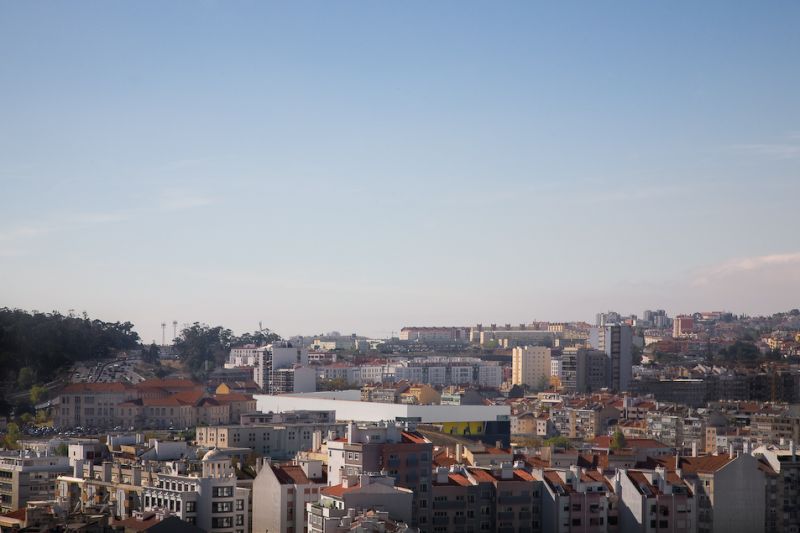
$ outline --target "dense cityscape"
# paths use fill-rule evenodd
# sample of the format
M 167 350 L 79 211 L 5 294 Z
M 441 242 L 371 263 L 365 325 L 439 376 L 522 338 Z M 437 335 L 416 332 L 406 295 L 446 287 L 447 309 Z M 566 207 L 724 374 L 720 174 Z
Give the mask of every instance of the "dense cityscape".
M 50 381 L 39 383 L 31 367 L 20 368 L 16 385 L 5 388 L 9 416 L 2 419 L 5 450 L 0 457 L 0 527 L 11 530 L 128 531 L 290 532 L 401 531 L 439 532 L 796 531 L 800 524 L 796 503 L 800 493 L 800 408 L 800 310 L 763 317 L 738 316 L 728 312 L 699 312 L 669 317 L 663 309 L 627 316 L 611 311 L 597 314 L 595 322 L 488 324 L 458 327 L 404 326 L 393 338 L 379 339 L 335 333 L 284 338 L 264 329 L 235 338 L 228 330 L 197 324 L 173 330 L 174 340 L 115 351 L 104 358 L 72 362 Z M 66 323 L 91 319 L 5 310 L 6 316 Z M 21 332 L 5 321 L 8 347 Z
M 579 1 L 151 0 L 0 1 L 0 533 L 800 533 L 800 0 Z

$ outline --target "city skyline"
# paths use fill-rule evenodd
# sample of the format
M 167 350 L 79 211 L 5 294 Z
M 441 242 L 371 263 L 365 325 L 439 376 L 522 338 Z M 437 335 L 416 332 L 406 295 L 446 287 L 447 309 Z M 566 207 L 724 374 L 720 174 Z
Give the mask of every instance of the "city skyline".
M 0 115 L 0 305 L 45 311 L 75 309 L 105 320 L 132 320 L 144 341 L 161 340 L 161 321 L 202 322 L 253 332 L 259 322 L 284 335 L 333 330 L 383 336 L 405 325 L 465 325 L 490 322 L 587 320 L 607 309 L 638 313 L 658 306 L 673 315 L 705 309 L 764 315 L 796 307 L 800 287 L 800 245 L 796 233 L 796 199 L 800 190 L 800 71 L 796 68 L 799 4 L 733 5 L 727 2 L 553 6 L 508 3 L 503 10 L 477 5 L 289 5 L 194 3 L 111 4 L 83 2 L 74 6 L 6 3 L 0 7 L 1 87 Z

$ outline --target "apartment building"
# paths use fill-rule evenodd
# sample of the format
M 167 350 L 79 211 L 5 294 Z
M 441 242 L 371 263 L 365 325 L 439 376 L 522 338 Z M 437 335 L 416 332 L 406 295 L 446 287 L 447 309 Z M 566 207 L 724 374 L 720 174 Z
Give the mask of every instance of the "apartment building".
M 651 470 L 618 469 L 612 479 L 615 493 L 619 496 L 618 511 L 620 531 L 648 533 L 652 531 L 667 531 L 673 533 L 692 533 L 696 531 L 695 517 L 697 513 L 693 495 L 687 484 L 674 472 L 670 472 L 661 466 Z
M 730 454 L 701 456 L 697 457 L 669 456 L 653 460 L 657 465 L 674 472 L 690 487 L 696 503 L 696 532 L 701 533 L 746 533 L 764 530 L 766 517 L 765 489 L 767 478 L 762 464 L 755 458 L 747 454 L 736 455 L 731 449 Z
M 409 489 L 395 486 L 395 480 L 389 476 L 364 474 L 344 476 L 340 483 L 321 489 L 319 502 L 313 503 L 306 504 L 308 529 L 308 533 L 341 533 L 340 525 L 344 518 L 355 514 L 349 510 L 359 511 L 374 509 L 386 513 L 389 518 L 409 524 L 413 519 L 413 492 Z
M 800 416 L 796 416 L 783 411 L 772 411 L 765 409 L 764 411 L 750 416 L 750 430 L 752 438 L 763 444 L 777 443 L 791 440 L 795 442 L 800 442 Z
M 301 460 L 290 464 L 278 465 L 266 459 L 259 462 L 257 475 L 252 486 L 254 504 L 252 515 L 252 531 L 259 533 L 279 532 L 290 533 L 300 533 L 308 530 L 306 504 L 315 503 L 320 499 L 320 491 L 327 486 L 327 473 L 320 460 Z
M 767 517 L 766 530 L 782 533 L 800 533 L 800 508 L 798 504 L 800 500 L 800 460 L 794 441 L 786 445 L 767 445 L 756 448 L 752 453 L 754 457 L 762 458 L 769 466 L 774 475 L 768 475 L 767 508 Z
M 55 495 L 56 481 L 59 475 L 69 472 L 71 468 L 67 458 L 53 455 L 41 455 L 25 451 L 7 451 L 0 453 L 0 511 L 7 512 L 16 510 L 25 507 L 28 501 L 39 500 L 52 500 Z
M 99 466 L 90 461 L 76 460 L 72 472 L 67 475 L 62 475 L 57 478 L 57 487 L 56 500 L 65 509 L 79 509 L 90 508 L 95 505 L 105 505 L 112 516 L 118 519 L 124 519 L 132 517 L 134 513 L 143 509 L 143 492 L 146 486 L 155 486 L 158 477 L 153 468 L 143 468 L 141 464 L 137 463 L 131 465 L 114 462 L 105 461 Z
M 231 457 L 217 449 L 211 449 L 202 459 L 200 472 L 189 471 L 187 463 L 173 462 L 158 474 L 154 486 L 146 487 L 143 491 L 143 511 L 165 510 L 181 519 L 212 533 L 246 533 L 249 529 L 249 507 L 250 489 L 238 487 L 235 472 L 231 462 Z
M 347 427 L 345 423 L 309 421 L 305 422 L 278 422 L 262 424 L 211 426 L 197 426 L 196 431 L 196 441 L 198 446 L 227 448 L 244 447 L 251 448 L 256 454 L 277 459 L 285 459 L 292 458 L 297 452 L 316 448 L 320 443 L 315 441 L 315 433 L 320 442 L 323 436 L 329 439 L 344 435 Z
M 612 491 L 609 483 L 599 472 L 580 468 L 575 464 L 569 468 L 534 470 L 534 475 L 540 475 L 543 479 L 542 520 L 543 532 L 562 533 L 604 533 L 618 524 L 618 516 L 615 510 L 609 508 L 608 493 Z
M 314 388 L 310 390 L 294 390 L 298 388 L 308 388 L 308 377 L 301 372 L 301 376 L 294 375 L 301 369 L 308 368 L 308 349 L 295 345 L 287 341 L 279 341 L 259 350 L 253 379 L 266 394 L 275 394 L 289 392 L 314 392 L 315 388 L 315 382 L 316 372 L 312 370 L 314 377 Z M 279 370 L 292 370 L 295 372 L 288 372 L 278 373 Z M 286 390 L 289 386 L 288 382 L 291 378 L 291 390 Z
M 328 478 L 331 485 L 339 484 L 344 477 L 364 473 L 386 471 L 396 482 L 396 486 L 413 490 L 414 512 L 410 525 L 417 527 L 425 527 L 429 524 L 430 500 L 430 490 L 433 449 L 432 443 L 420 435 L 398 425 L 381 423 L 359 425 L 349 422 L 346 437 L 328 441 Z
M 547 388 L 551 374 L 551 352 L 550 348 L 542 346 L 526 346 L 522 347 L 517 347 L 512 350 L 512 384 L 528 387 L 532 389 L 542 389 Z
M 589 341 L 592 348 L 602 351 L 607 355 L 607 370 L 606 375 L 607 387 L 616 391 L 629 391 L 632 375 L 632 348 L 633 336 L 631 326 L 623 325 L 605 325 L 605 326 L 590 329 Z

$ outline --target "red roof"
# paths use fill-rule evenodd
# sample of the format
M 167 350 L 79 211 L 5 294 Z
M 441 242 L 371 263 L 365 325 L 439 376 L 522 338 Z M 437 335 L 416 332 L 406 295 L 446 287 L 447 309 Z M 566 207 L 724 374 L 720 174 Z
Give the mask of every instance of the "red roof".
M 625 448 L 670 448 L 668 445 L 654 439 L 642 438 L 625 438 Z M 611 444 L 611 437 L 606 435 L 596 436 L 593 442 L 594 446 L 600 448 L 610 448 Z
M 320 493 L 329 496 L 339 498 L 346 493 L 354 491 L 360 488 L 360 484 L 355 484 L 348 487 L 345 487 L 341 484 L 330 486 L 320 489 Z
M 62 394 L 65 393 L 79 394 L 84 393 L 117 393 L 124 392 L 131 389 L 131 386 L 127 384 L 119 382 L 114 382 L 112 383 L 71 383 L 62 389 Z
M 324 468 L 323 471 L 323 477 L 318 480 L 312 480 L 307 477 L 301 466 L 297 465 L 287 465 L 279 466 L 271 465 L 272 471 L 281 484 L 288 484 L 303 485 L 315 483 L 325 483 L 326 478 Z

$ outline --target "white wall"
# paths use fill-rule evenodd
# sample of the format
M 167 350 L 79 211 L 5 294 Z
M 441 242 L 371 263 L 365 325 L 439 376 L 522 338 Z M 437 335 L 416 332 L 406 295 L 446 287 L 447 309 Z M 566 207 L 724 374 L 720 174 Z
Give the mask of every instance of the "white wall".
M 296 410 L 335 410 L 337 420 L 372 421 L 391 420 L 400 417 L 419 417 L 423 423 L 450 422 L 495 421 L 499 416 L 510 417 L 510 406 L 456 406 L 391 404 L 359 401 L 360 390 L 344 391 L 286 395 L 253 395 L 257 402 L 257 409 L 262 412 L 280 412 Z

